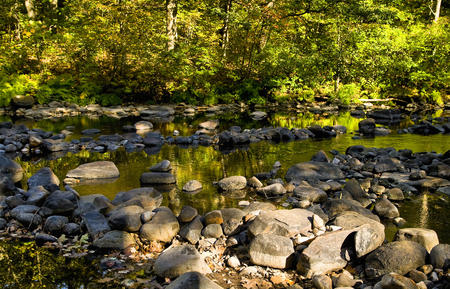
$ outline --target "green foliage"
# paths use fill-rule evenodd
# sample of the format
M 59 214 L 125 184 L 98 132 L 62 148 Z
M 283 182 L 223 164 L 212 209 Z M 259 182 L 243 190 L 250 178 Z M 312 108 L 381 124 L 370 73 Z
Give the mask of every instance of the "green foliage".
M 73 102 L 83 105 L 91 103 L 114 105 L 126 100 L 135 100 L 148 103 L 177 102 L 216 104 L 243 101 L 252 104 L 286 100 L 313 101 L 314 94 L 331 95 L 337 81 L 351 86 L 342 87 L 338 97 L 346 101 L 355 98 L 354 91 L 358 90 L 362 98 L 382 98 L 388 96 L 423 98 L 433 102 L 445 99 L 450 87 L 450 32 L 447 8 L 442 9 L 439 21 L 432 24 L 429 4 L 422 1 L 389 1 L 383 0 L 343 1 L 321 0 L 280 1 L 275 5 L 254 1 L 239 4 L 232 2 L 228 10 L 211 0 L 193 2 L 178 0 L 178 37 L 175 49 L 167 52 L 166 17 L 165 1 L 116 1 L 113 5 L 107 0 L 81 0 L 65 1 L 64 6 L 54 7 L 51 1 L 35 1 L 36 16 L 29 19 L 26 9 L 12 0 L 4 0 L 0 4 L 0 105 L 7 105 L 13 94 L 33 94 L 42 103 L 57 100 Z M 439 98 L 433 91 L 442 93 Z
M 343 104 L 349 104 L 349 103 L 357 101 L 360 95 L 360 88 L 357 84 L 353 83 L 349 84 L 346 84 L 342 86 L 339 90 L 336 95 L 337 98 L 341 100 Z
M 10 76 L 2 75 L 0 73 L 0 106 L 8 106 L 12 98 L 16 95 L 20 95 L 33 94 L 38 86 L 39 76 L 35 75 L 20 75 L 14 74 Z

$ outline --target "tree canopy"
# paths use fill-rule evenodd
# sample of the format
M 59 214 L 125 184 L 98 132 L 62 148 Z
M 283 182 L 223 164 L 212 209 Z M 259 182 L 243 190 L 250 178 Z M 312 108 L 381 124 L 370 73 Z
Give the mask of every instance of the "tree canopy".
M 0 3 L 0 105 L 8 105 L 12 96 L 18 94 L 32 94 L 41 104 L 55 100 L 74 102 L 79 104 L 98 103 L 105 105 L 119 104 L 124 101 L 136 101 L 152 103 L 184 102 L 191 103 L 226 103 L 242 101 L 250 104 L 263 103 L 267 101 L 311 101 L 317 94 L 349 102 L 356 98 L 381 98 L 391 96 L 417 101 L 423 100 L 440 102 L 449 95 L 450 75 L 450 34 L 448 14 L 449 4 L 441 1 L 331 0 L 154 0 L 5 0 Z

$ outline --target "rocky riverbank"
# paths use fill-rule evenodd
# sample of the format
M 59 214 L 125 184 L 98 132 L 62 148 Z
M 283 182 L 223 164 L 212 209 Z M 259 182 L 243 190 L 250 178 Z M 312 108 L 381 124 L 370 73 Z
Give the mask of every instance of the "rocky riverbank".
M 154 165 L 141 175 L 141 184 L 148 186 L 118 193 L 112 201 L 101 195 L 80 196 L 69 184 L 62 191 L 60 181 L 48 167 L 42 169 L 27 180 L 27 191 L 14 185 L 23 178 L 22 167 L 6 157 L 0 157 L 1 189 L 0 229 L 4 238 L 26 238 L 58 251 L 69 258 L 107 251 L 111 254 L 100 262 L 105 270 L 129 272 L 145 269 L 146 279 L 120 277 L 98 280 L 110 285 L 117 284 L 128 287 L 160 288 L 163 284 L 169 288 L 187 288 L 188 284 L 195 283 L 198 288 L 296 288 L 302 287 L 329 288 L 351 287 L 364 288 L 445 288 L 449 284 L 448 275 L 450 245 L 440 243 L 435 231 L 422 228 L 408 228 L 398 211 L 396 203 L 405 202 L 410 194 L 423 194 L 429 191 L 446 194 L 450 191 L 450 151 L 443 154 L 432 152 L 415 153 L 408 149 L 398 150 L 391 148 L 368 148 L 357 145 L 348 148 L 345 153 L 319 151 L 307 162 L 290 167 L 283 179 L 274 178 L 281 163 L 275 163 L 271 172 L 262 172 L 253 176 L 233 176 L 217 181 L 217 192 L 235 192 L 241 190 L 254 190 L 263 198 L 261 202 L 241 202 L 239 208 L 226 208 L 200 215 L 194 207 L 185 206 L 177 216 L 168 208 L 160 206 L 163 196 L 151 184 L 170 184 L 178 181 L 172 174 L 169 160 Z M 67 174 L 66 179 L 78 180 L 116 178 L 120 173 L 112 162 L 95 162 L 78 167 Z M 386 242 L 382 219 L 392 219 L 400 227 L 393 242 Z M 202 185 L 193 180 L 183 186 L 186 191 L 199 189 Z M 265 200 L 282 199 L 285 209 L 280 209 Z M 359 129 L 369 129 L 373 125 L 363 123 Z

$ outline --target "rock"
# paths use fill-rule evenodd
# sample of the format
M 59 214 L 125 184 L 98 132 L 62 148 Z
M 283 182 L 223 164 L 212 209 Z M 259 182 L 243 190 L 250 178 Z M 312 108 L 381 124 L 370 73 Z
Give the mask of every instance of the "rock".
M 327 200 L 328 196 L 322 189 L 316 188 L 307 184 L 305 185 L 300 185 L 294 188 L 293 192 L 293 196 L 297 198 L 300 201 L 304 201 L 306 200 L 312 203 L 321 203 Z
M 46 243 L 53 243 L 58 241 L 59 240 L 55 237 L 44 233 L 40 233 L 36 235 L 35 240 L 35 241 L 38 246 L 42 246 Z
M 14 184 L 11 179 L 3 175 L 0 175 L 0 195 L 2 196 L 14 194 L 17 190 L 16 186 Z
M 417 283 L 419 282 L 428 280 L 428 278 L 426 274 L 418 270 L 413 270 L 408 273 L 408 277 L 412 280 Z
M 124 192 L 124 191 L 117 193 L 114 199 L 111 203 L 115 206 L 117 206 L 121 204 L 136 198 L 140 196 L 146 196 L 152 198 L 155 202 L 154 206 L 159 207 L 163 199 L 163 197 L 161 193 L 152 187 L 141 187 L 143 188 L 139 188 L 133 189 L 129 191 Z M 147 210 L 153 210 L 154 208 L 143 207 Z
M 448 244 L 438 244 L 431 250 L 430 255 L 430 262 L 434 269 L 442 269 L 447 262 L 449 262 L 450 258 L 450 245 Z
M 236 208 L 223 208 L 225 209 L 221 209 L 220 211 L 222 215 L 223 222 L 226 222 L 230 220 L 236 220 L 240 222 L 246 214 L 241 210 Z
M 36 172 L 36 173 L 27 180 L 27 184 L 29 189 L 34 188 L 32 187 L 42 186 L 47 190 L 53 192 L 55 187 L 59 187 L 60 182 L 58 178 L 49 167 L 44 167 Z
M 313 276 L 312 281 L 312 282 L 317 289 L 332 289 L 332 279 L 326 275 L 322 274 L 320 274 Z
M 247 186 L 254 188 L 259 188 L 263 187 L 263 185 L 259 179 L 254 176 L 252 177 L 251 178 L 247 180 Z
M 70 216 L 73 212 L 75 209 L 75 205 L 73 202 L 68 199 L 54 197 L 56 198 L 52 198 L 48 197 L 42 206 L 41 210 L 41 214 L 45 216 L 58 215 Z
M 216 239 L 220 238 L 223 234 L 222 226 L 218 224 L 209 224 L 202 230 L 202 234 L 206 239 L 210 238 L 214 238 Z
M 247 233 L 249 238 L 251 239 L 262 233 L 270 234 L 292 238 L 293 237 L 301 232 L 306 232 L 312 229 L 311 221 L 314 213 L 308 211 L 303 209 L 294 209 L 290 210 L 280 210 L 259 214 L 248 228 Z
M 90 128 L 92 129 L 87 129 L 80 132 L 84 135 L 93 135 L 97 134 L 101 132 L 100 130 L 95 128 Z
M 266 202 L 254 202 L 249 205 L 245 207 L 242 211 L 246 214 L 256 211 L 262 211 L 266 212 L 270 211 L 274 211 L 276 210 L 276 206 L 274 204 Z
M 106 233 L 103 237 L 95 239 L 93 243 L 94 247 L 105 249 L 122 250 L 130 246 L 135 246 L 136 242 L 134 238 L 130 233 L 120 230 L 114 230 Z
M 348 211 L 337 214 L 328 224 L 340 227 L 344 230 L 348 230 L 355 229 L 357 230 L 354 237 L 356 254 L 358 258 L 364 256 L 377 248 L 383 244 L 385 237 L 385 226 L 379 222 L 372 219 L 366 217 L 356 212 Z M 363 224 L 369 224 L 369 227 L 364 227 Z
M 166 106 L 150 106 L 145 110 L 141 111 L 141 117 L 144 117 L 152 119 L 166 119 L 174 115 L 175 111 L 172 107 Z
M 367 118 L 367 119 L 360 121 L 358 125 L 359 129 L 359 132 L 364 135 L 370 135 L 374 133 L 376 125 L 375 120 L 372 118 Z
M 183 274 L 188 272 L 195 271 L 200 273 L 207 274 L 211 273 L 211 270 L 205 262 L 197 251 L 194 246 L 190 245 L 179 245 L 181 246 L 174 247 L 162 253 L 156 260 L 154 268 L 156 273 L 158 276 L 171 279 L 179 276 Z
M 267 197 L 265 198 L 270 197 L 276 196 L 283 195 L 286 193 L 286 190 L 282 184 L 276 183 L 265 187 L 259 188 L 256 191 L 258 194 Z
M 164 160 L 160 162 L 159 163 L 152 166 L 148 169 L 152 172 L 168 172 L 172 170 L 172 166 L 169 160 Z
M 267 113 L 260 111 L 255 111 L 253 112 L 252 112 L 250 116 L 254 119 L 257 120 L 261 120 L 267 116 Z
M 222 287 L 216 284 L 210 280 L 202 274 L 198 272 L 193 271 L 185 273 L 180 276 L 174 281 L 169 284 L 165 289 L 184 289 L 188 288 L 205 289 L 221 289 Z
M 247 184 L 247 181 L 245 177 L 241 176 L 231 176 L 233 177 L 228 177 L 221 180 L 218 183 L 219 188 L 224 191 L 236 190 L 240 190 L 245 188 Z
M 399 229 L 394 237 L 394 241 L 406 241 L 404 240 L 416 242 L 420 244 L 430 253 L 435 246 L 439 244 L 439 240 L 437 235 L 435 231 L 430 229 L 420 228 L 406 228 L 402 229 Z
M 294 252 L 293 244 L 290 238 L 286 237 L 268 234 L 258 234 L 251 242 L 249 248 L 249 254 L 250 260 L 253 264 L 257 265 L 264 266 L 281 269 L 286 269 L 292 266 L 294 259 Z
M 95 240 L 96 239 L 103 236 L 106 232 L 110 231 L 111 229 L 108 224 L 107 220 L 103 215 L 96 211 L 92 211 L 85 213 L 82 215 L 82 219 L 84 223 L 91 238 Z
M 65 141 L 61 140 L 45 139 L 44 139 L 42 143 L 43 147 L 47 150 L 51 152 L 67 151 L 69 146 L 69 143 Z
M 144 208 L 139 206 L 133 205 L 129 206 L 116 210 L 112 211 L 110 216 L 108 219 L 108 224 L 112 230 L 121 230 L 129 232 L 138 232 L 142 224 L 141 223 L 141 214 L 145 212 Z
M 161 242 L 168 243 L 176 236 L 180 228 L 178 221 L 175 215 L 169 210 L 162 210 L 157 212 L 155 216 L 148 222 L 142 225 L 140 231 L 140 237 L 146 239 L 150 241 L 157 241 Z
M 66 175 L 67 178 L 84 179 L 100 179 L 119 178 L 120 174 L 118 169 L 113 162 L 109 161 L 99 161 L 85 164 L 79 166 L 75 169 L 69 171 Z
M 425 259 L 427 255 L 426 249 L 421 245 L 417 243 L 409 241 L 395 241 L 397 242 L 392 242 L 378 248 L 367 256 L 365 262 L 365 271 L 369 279 L 375 279 L 392 272 L 396 273 L 400 275 L 404 275 L 408 272 L 417 268 L 425 264 Z
M 16 183 L 21 181 L 23 177 L 23 170 L 21 166 L 16 162 L 3 156 L 0 156 L 0 174 L 7 177 L 8 178 L 13 182 L 11 183 Z
M 212 120 L 200 123 L 199 126 L 200 129 L 213 130 L 214 130 L 218 127 L 219 123 L 219 120 L 215 119 L 216 120 Z
M 58 235 L 62 233 L 65 229 L 66 226 L 69 222 L 68 218 L 64 216 L 58 216 L 54 215 L 56 216 L 51 216 L 47 218 L 44 225 L 44 229 L 48 232 L 53 235 Z
M 320 151 L 313 155 L 311 159 L 311 161 L 316 162 L 321 162 L 330 163 L 330 159 L 327 155 L 323 150 L 320 150 Z
M 344 243 L 350 234 L 354 233 L 357 229 L 346 230 L 329 233 L 319 236 L 312 241 L 307 248 L 303 250 L 297 265 L 297 271 L 308 279 L 315 275 L 319 274 L 323 274 L 342 269 L 347 265 L 347 260 L 344 259 L 343 249 L 345 251 Z M 370 225 L 362 225 L 368 227 Z
M 387 218 L 392 219 L 400 216 L 400 215 L 396 206 L 391 203 L 384 194 L 377 202 L 374 207 L 374 210 L 377 215 L 383 218 Z
M 370 199 L 367 194 L 363 191 L 359 183 L 356 179 L 352 178 L 346 184 L 343 189 L 347 191 L 351 194 L 352 198 L 359 202 L 363 207 L 366 207 L 372 204 L 371 200 Z
M 343 270 L 343 272 L 337 276 L 332 279 L 334 287 L 352 287 L 355 285 L 356 281 L 351 273 L 350 274 L 347 270 Z
M 34 104 L 35 103 L 35 99 L 30 95 L 16 95 L 12 97 L 10 101 L 10 105 L 17 109 L 18 108 L 23 108 L 27 109 L 31 108 Z
M 175 178 L 171 173 L 165 172 L 152 172 L 148 173 L 145 173 L 141 175 L 140 179 L 141 185 L 149 185 L 153 184 L 156 185 L 160 184 L 161 185 L 172 184 L 176 183 L 176 179 Z
M 31 148 L 36 148 L 40 147 L 43 143 L 43 139 L 40 137 L 36 135 L 37 136 L 31 135 L 29 139 L 29 143 Z
M 396 201 L 400 201 L 404 200 L 404 195 L 402 190 L 398 188 L 391 188 L 393 189 L 389 189 L 386 193 L 386 195 L 389 200 Z
M 201 190 L 203 188 L 202 185 L 199 181 L 195 180 L 190 180 L 183 186 L 182 190 L 187 192 L 191 192 Z
M 200 239 L 202 230 L 203 229 L 203 225 L 201 221 L 201 217 L 197 216 L 188 224 L 181 229 L 179 233 L 180 237 L 189 242 L 192 244 L 196 244 Z
M 153 146 L 159 147 L 163 145 L 164 143 L 164 141 L 159 133 L 154 133 L 150 132 L 146 134 L 143 140 L 143 144 L 146 146 L 152 147 Z
M 204 216 L 204 221 L 206 225 L 213 224 L 222 224 L 224 220 L 223 221 L 223 217 L 221 211 L 217 210 L 206 213 Z
M 324 212 L 328 215 L 330 219 L 342 212 L 349 211 L 353 211 L 378 222 L 380 221 L 379 217 L 375 215 L 369 210 L 365 208 L 358 202 L 354 200 L 338 199 L 332 199 L 326 201 L 323 205 Z
M 25 213 L 21 213 L 16 216 L 16 220 L 21 223 L 24 227 L 30 230 L 33 230 L 43 223 L 43 219 L 42 218 L 39 214 Z
M 320 180 L 326 181 L 332 179 L 343 179 L 346 177 L 341 170 L 336 166 L 332 164 L 320 162 L 313 162 L 309 161 L 311 162 L 300 163 L 293 166 L 289 168 L 286 174 L 285 179 L 287 183 L 293 180 L 302 180 L 314 178 Z
M 186 223 L 192 221 L 198 214 L 198 210 L 190 206 L 186 205 L 185 207 L 184 205 L 178 217 L 178 220 L 182 223 Z
M 418 288 L 415 283 L 415 282 L 408 278 L 395 273 L 390 273 L 384 275 L 381 280 L 381 288 L 393 288 L 412 289 L 416 289 Z
M 145 131 L 149 131 L 153 129 L 153 124 L 151 122 L 145 121 L 138 121 L 140 122 L 136 122 L 133 126 L 136 130 L 137 131 L 141 131 L 139 132 Z

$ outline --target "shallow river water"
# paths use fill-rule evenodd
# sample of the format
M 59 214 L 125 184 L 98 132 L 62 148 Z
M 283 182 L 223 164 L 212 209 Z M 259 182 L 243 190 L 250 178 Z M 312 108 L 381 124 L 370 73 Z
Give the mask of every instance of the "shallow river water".
M 249 191 L 235 195 L 222 195 L 212 183 L 226 177 L 236 175 L 250 177 L 257 173 L 270 171 L 274 162 L 279 161 L 282 166 L 276 177 L 283 178 L 288 168 L 296 163 L 308 161 L 319 149 L 328 152 L 333 149 L 343 153 L 351 145 L 361 145 L 380 148 L 393 147 L 398 150 L 408 148 L 414 152 L 431 151 L 443 153 L 450 149 L 450 135 L 441 134 L 425 136 L 410 134 L 399 134 L 396 130 L 406 128 L 413 123 L 407 118 L 401 122 L 389 127 L 392 132 L 389 136 L 352 140 L 360 120 L 350 116 L 349 112 L 342 112 L 337 115 L 316 115 L 311 113 L 298 115 L 281 113 L 271 114 L 262 121 L 252 120 L 247 113 L 240 114 L 211 116 L 200 115 L 194 118 L 176 117 L 171 123 L 154 123 L 154 130 L 159 130 L 165 136 L 171 135 L 177 129 L 181 136 L 189 136 L 196 132 L 199 123 L 214 118 L 220 119 L 220 131 L 236 125 L 246 128 L 258 128 L 266 126 L 277 126 L 301 128 L 316 124 L 323 126 L 339 124 L 347 126 L 348 132 L 331 139 L 298 141 L 275 143 L 264 141 L 236 149 L 230 152 L 222 152 L 211 147 L 195 146 L 182 147 L 174 145 L 165 145 L 159 150 L 149 149 L 129 153 L 122 149 L 103 153 L 83 151 L 76 154 L 68 153 L 57 159 L 49 157 L 25 157 L 15 159 L 25 169 L 25 177 L 22 183 L 26 189 L 26 180 L 42 167 L 49 166 L 62 181 L 68 171 L 82 164 L 99 160 L 112 160 L 120 170 L 120 177 L 115 181 L 96 184 L 82 184 L 73 188 L 82 195 L 102 193 L 112 200 L 117 193 L 140 187 L 139 177 L 151 166 L 163 160 L 171 161 L 177 184 L 170 190 L 162 188 L 164 199 L 162 205 L 169 206 L 177 215 L 184 205 L 192 205 L 202 214 L 209 211 L 226 207 L 238 207 L 238 201 L 260 199 L 257 195 Z M 450 222 L 450 205 L 448 196 L 430 194 L 412 197 L 399 205 L 400 214 L 408 223 L 403 227 L 421 227 L 433 229 L 438 233 L 441 243 L 450 243 L 450 233 L 448 229 Z M 82 136 L 81 131 L 88 128 L 100 128 L 102 134 L 122 133 L 121 128 L 125 125 L 131 125 L 142 119 L 133 117 L 118 119 L 106 117 L 91 118 L 85 116 L 53 120 L 44 120 L 12 119 L 15 124 L 24 123 L 30 128 L 39 128 L 57 133 L 69 126 L 74 126 L 74 134 L 65 140 L 78 139 Z M 180 191 L 185 183 L 193 179 L 200 181 L 203 185 L 202 191 L 193 195 Z M 398 228 L 387 221 L 387 238 L 391 239 Z M 7 117 L 0 117 L 0 121 L 11 120 Z M 437 116 L 447 116 L 442 112 L 438 112 Z

